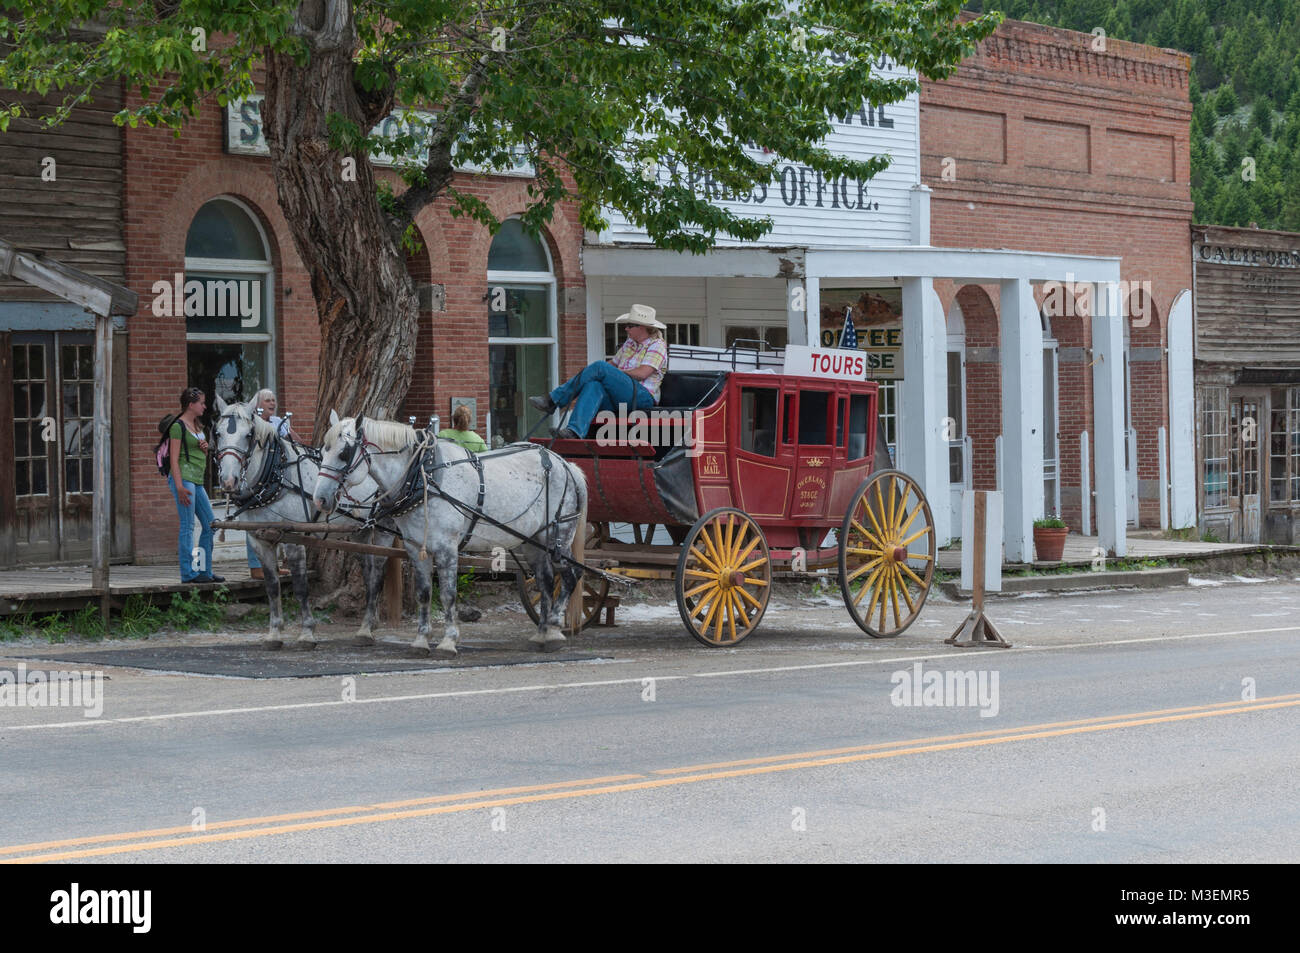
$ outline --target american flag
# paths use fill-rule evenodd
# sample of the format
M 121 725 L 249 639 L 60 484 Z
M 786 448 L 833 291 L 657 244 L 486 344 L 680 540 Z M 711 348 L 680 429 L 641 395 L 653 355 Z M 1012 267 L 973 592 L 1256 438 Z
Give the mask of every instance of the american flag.
M 850 306 L 846 311 L 844 325 L 841 336 L 839 347 L 843 349 L 858 349 L 858 339 L 855 327 L 852 322 L 852 310 Z

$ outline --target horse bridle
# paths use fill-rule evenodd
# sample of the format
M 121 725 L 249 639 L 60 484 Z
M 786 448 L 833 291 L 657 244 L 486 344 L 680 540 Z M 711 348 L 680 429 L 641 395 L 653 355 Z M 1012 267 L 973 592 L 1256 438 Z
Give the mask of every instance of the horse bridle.
M 250 449 L 246 451 L 237 446 L 228 446 L 220 451 L 214 461 L 219 468 L 222 459 L 227 455 L 235 456 L 240 465 L 239 481 L 241 486 L 246 484 L 246 477 L 249 460 L 253 452 L 257 447 L 253 440 L 256 428 L 249 428 Z M 237 431 L 237 416 L 233 410 L 219 416 L 218 421 L 229 418 L 226 433 L 233 436 Z

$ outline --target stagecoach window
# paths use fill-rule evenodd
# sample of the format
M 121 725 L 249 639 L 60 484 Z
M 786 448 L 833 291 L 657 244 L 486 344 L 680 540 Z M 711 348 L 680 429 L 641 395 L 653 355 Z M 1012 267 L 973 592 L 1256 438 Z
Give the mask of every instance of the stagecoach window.
M 836 447 L 845 447 L 847 416 L 848 405 L 846 399 L 840 398 L 838 402 L 837 422 L 836 431 Z
M 800 395 L 798 442 L 802 445 L 828 445 L 830 393 L 804 390 Z
M 775 457 L 775 438 L 777 422 L 777 393 L 775 389 L 759 388 L 741 388 L 741 449 L 754 453 Z
M 851 397 L 849 410 L 848 441 L 848 450 L 847 457 L 850 461 L 862 458 L 866 455 L 870 400 L 869 396 L 864 394 L 858 394 Z

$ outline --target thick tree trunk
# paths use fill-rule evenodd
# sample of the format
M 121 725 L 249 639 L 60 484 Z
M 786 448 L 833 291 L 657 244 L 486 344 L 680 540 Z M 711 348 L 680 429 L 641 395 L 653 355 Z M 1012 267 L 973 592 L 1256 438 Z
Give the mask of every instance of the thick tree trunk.
M 330 23 L 310 37 L 311 56 L 304 66 L 289 56 L 267 52 L 264 117 L 279 203 L 310 276 L 320 324 L 321 352 L 314 438 L 319 441 L 332 408 L 344 417 L 359 413 L 390 418 L 397 413 L 410 385 L 418 321 L 418 298 L 401 250 L 389 229 L 377 199 L 375 177 L 366 155 L 346 155 L 331 148 L 327 119 L 332 112 L 347 116 L 366 132 L 392 102 L 363 102 L 353 85 L 353 33 L 350 15 L 330 33 Z
M 279 203 L 310 277 L 319 320 L 321 349 L 313 440 L 320 442 L 333 408 L 345 417 L 361 413 L 390 419 L 397 413 L 410 386 L 418 321 L 418 298 L 401 251 L 379 205 L 373 170 L 366 155 L 342 153 L 331 148 L 327 120 L 332 112 L 349 118 L 366 133 L 391 107 L 392 93 L 363 97 L 354 86 L 353 55 L 356 39 L 349 0 L 302 0 L 295 29 L 311 52 L 303 65 L 290 56 L 266 51 L 264 119 Z M 311 556 L 324 604 L 337 600 L 348 605 L 363 590 L 359 573 L 345 552 L 313 549 Z

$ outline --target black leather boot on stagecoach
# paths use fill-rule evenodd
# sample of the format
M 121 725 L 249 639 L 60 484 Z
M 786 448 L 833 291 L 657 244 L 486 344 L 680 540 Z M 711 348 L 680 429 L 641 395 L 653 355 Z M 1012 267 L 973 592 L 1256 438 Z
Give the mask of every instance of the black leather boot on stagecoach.
M 557 408 L 555 404 L 548 394 L 537 396 L 530 396 L 528 399 L 530 404 L 541 412 L 549 414 L 554 412 Z

